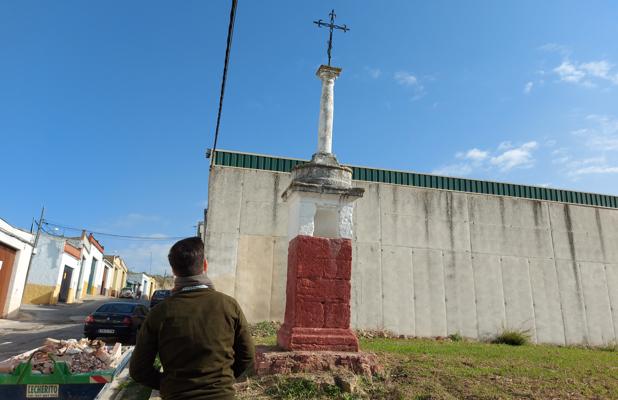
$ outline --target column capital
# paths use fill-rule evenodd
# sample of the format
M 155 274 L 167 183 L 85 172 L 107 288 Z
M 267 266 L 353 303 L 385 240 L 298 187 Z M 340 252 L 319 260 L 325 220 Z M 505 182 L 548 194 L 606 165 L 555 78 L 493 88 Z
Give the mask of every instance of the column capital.
M 326 65 L 321 65 L 316 72 L 316 76 L 317 76 L 321 79 L 336 79 L 340 74 L 342 70 L 342 68 L 334 67 Z

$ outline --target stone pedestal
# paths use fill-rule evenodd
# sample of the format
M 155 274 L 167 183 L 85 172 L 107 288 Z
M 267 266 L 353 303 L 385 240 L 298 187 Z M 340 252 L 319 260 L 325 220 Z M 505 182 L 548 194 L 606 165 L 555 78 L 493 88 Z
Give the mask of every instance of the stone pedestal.
M 351 240 L 342 238 L 333 239 L 300 235 L 294 238 L 289 244 L 288 256 L 287 297 L 285 317 L 284 323 L 278 334 L 278 345 L 287 350 L 323 350 L 356 352 L 359 348 L 358 340 L 350 328 L 351 269 L 352 257 Z
M 358 340 L 350 328 L 350 311 L 352 252 L 353 202 L 363 195 L 365 189 L 352 187 L 352 170 L 339 164 L 332 150 L 334 82 L 341 72 L 340 68 L 321 66 L 316 73 L 322 82 L 322 92 L 318 130 L 318 149 L 309 163 L 297 165 L 292 171 L 292 182 L 281 197 L 288 203 L 288 264 L 286 309 L 284 323 L 278 333 L 278 345 L 285 350 L 298 350 L 348 352 L 357 352 L 359 348 Z

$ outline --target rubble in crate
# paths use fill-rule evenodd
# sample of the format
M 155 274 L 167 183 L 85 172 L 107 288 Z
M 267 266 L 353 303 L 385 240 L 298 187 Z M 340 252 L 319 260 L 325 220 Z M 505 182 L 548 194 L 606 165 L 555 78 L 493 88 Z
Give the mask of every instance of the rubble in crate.
M 115 368 L 120 360 L 124 350 L 119 342 L 112 346 L 106 346 L 104 342 L 97 340 L 80 339 L 79 341 L 74 339 L 63 340 L 59 340 L 48 338 L 43 346 L 33 351 L 14 356 L 0 363 L 0 373 L 10 373 L 19 365 L 31 359 L 32 373 L 52 374 L 54 362 L 65 362 L 73 373 L 85 373 L 100 370 L 107 370 Z

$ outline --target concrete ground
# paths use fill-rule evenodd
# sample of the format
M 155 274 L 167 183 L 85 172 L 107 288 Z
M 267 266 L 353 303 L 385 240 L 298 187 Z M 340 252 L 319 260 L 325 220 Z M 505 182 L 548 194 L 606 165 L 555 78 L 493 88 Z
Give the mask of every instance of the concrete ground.
M 83 320 L 101 305 L 108 302 L 129 301 L 140 301 L 136 300 L 118 299 L 102 297 L 86 298 L 83 303 L 50 305 L 23 305 L 17 317 L 11 320 L 0 319 L 0 361 L 42 345 L 46 338 L 65 339 L 73 338 L 78 339 L 83 338 Z

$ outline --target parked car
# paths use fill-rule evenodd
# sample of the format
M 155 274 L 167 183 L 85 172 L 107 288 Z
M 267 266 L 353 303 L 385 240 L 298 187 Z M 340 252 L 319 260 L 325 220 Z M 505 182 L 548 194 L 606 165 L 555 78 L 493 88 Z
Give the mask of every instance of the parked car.
M 150 305 L 151 309 L 153 307 L 171 295 L 171 291 L 169 290 L 155 290 L 151 298 Z
M 97 310 L 86 318 L 84 328 L 84 336 L 91 340 L 97 338 L 115 338 L 124 343 L 135 343 L 136 335 L 144 321 L 148 312 L 148 308 L 142 304 L 122 302 L 114 302 L 101 305 Z
M 133 299 L 135 296 L 133 289 L 126 287 L 128 288 L 125 288 L 121 289 L 119 296 L 121 298 L 129 298 Z

